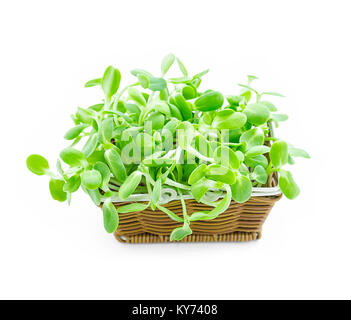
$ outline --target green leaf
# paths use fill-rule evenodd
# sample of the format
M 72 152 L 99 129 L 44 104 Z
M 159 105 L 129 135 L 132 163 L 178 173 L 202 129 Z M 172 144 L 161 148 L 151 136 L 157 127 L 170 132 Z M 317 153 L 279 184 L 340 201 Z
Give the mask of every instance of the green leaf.
M 121 75 L 118 69 L 114 68 L 110 65 L 105 71 L 104 75 L 102 79 L 102 88 L 107 99 L 110 100 L 112 96 L 116 93 L 119 87 L 121 79 Z
M 99 171 L 102 178 L 102 182 L 101 184 L 103 189 L 107 190 L 108 188 L 108 184 L 110 180 L 111 174 L 111 172 L 109 168 L 104 162 L 99 161 L 95 163 L 94 168 L 95 170 Z
M 68 140 L 72 140 L 79 136 L 82 131 L 90 125 L 86 124 L 80 124 L 68 130 L 64 136 L 65 139 Z
M 196 98 L 197 94 L 196 90 L 193 86 L 189 85 L 182 87 L 182 94 L 185 99 L 188 100 Z
M 218 187 L 218 185 L 215 181 L 209 180 L 205 177 L 199 180 L 191 186 L 191 192 L 194 197 L 196 200 L 196 201 L 200 202 L 201 199 L 206 193 L 209 189 L 213 189 L 217 187 Z
M 232 106 L 238 107 L 240 104 L 243 98 L 242 96 L 238 96 L 228 95 L 230 96 L 226 96 L 226 98 L 229 104 Z
M 309 159 L 310 157 L 310 155 L 304 150 L 299 148 L 291 147 L 293 146 L 288 146 L 289 155 L 293 156 L 294 157 L 301 157 Z
M 267 172 L 266 172 L 265 168 L 260 165 L 259 165 L 255 167 L 253 174 L 253 178 L 258 182 L 262 184 L 265 184 L 267 182 L 268 176 Z
M 165 75 L 167 73 L 174 62 L 175 61 L 175 57 L 174 54 L 169 54 L 163 58 L 161 65 L 161 69 L 162 75 Z
M 143 75 L 147 77 L 148 78 L 154 77 L 153 76 L 153 75 L 147 71 L 146 71 L 142 69 L 133 69 L 132 71 L 131 69 L 131 74 L 137 77 L 140 75 Z
M 84 123 L 89 124 L 92 122 L 93 115 L 91 110 L 86 110 L 79 107 L 77 109 L 76 115 L 75 115 L 77 120 L 80 122 Z
M 167 83 L 163 78 L 159 78 L 151 77 L 153 78 L 149 78 L 149 89 L 153 91 L 161 91 L 167 88 Z
M 243 111 L 246 115 L 249 122 L 256 126 L 261 125 L 267 122 L 270 116 L 270 112 L 266 106 L 260 103 L 254 103 L 246 106 L 245 110 Z
M 49 164 L 47 160 L 43 157 L 37 154 L 33 154 L 29 156 L 28 157 L 26 161 L 27 168 L 33 173 L 37 175 L 44 175 L 48 173 L 49 169 Z
M 280 122 L 288 120 L 288 115 L 284 114 L 272 114 L 271 117 L 274 121 L 276 121 Z
M 97 79 L 93 79 L 87 82 L 86 82 L 84 86 L 87 87 L 91 87 L 99 85 L 101 85 L 101 80 L 103 79 L 99 78 L 95 78 Z
M 192 172 L 189 177 L 188 181 L 189 185 L 193 185 L 194 184 L 201 179 L 206 175 L 207 167 L 205 164 L 201 164 L 194 170 Z
M 245 124 L 247 119 L 245 114 L 240 112 L 235 112 L 234 110 L 230 109 L 225 109 L 216 113 L 216 115 L 213 120 L 212 125 L 213 128 L 216 128 L 221 130 L 224 129 L 233 129 L 231 130 L 242 128 Z
M 169 106 L 166 102 L 162 101 L 158 101 L 153 105 L 153 109 L 156 111 L 160 112 L 169 117 L 170 115 L 170 110 Z
M 138 203 L 130 203 L 132 204 L 123 205 L 125 206 L 118 207 L 117 212 L 119 213 L 123 213 L 138 212 L 143 211 L 148 208 L 149 205 L 148 204 Z
M 93 105 L 87 108 L 90 110 L 93 110 L 97 112 L 99 112 L 103 109 L 104 105 L 103 103 L 101 103 Z
M 155 184 L 153 188 L 152 197 L 152 201 L 154 204 L 158 204 L 161 195 L 162 183 L 161 178 L 157 179 Z
M 246 148 L 249 149 L 255 146 L 258 146 L 263 145 L 264 141 L 264 133 L 262 129 L 260 128 L 253 128 L 243 133 L 240 137 L 240 142 L 245 142 L 246 144 Z
M 192 231 L 188 223 L 184 223 L 183 227 L 180 227 L 173 230 L 170 237 L 170 241 L 179 241 L 186 237 L 187 236 L 192 234 Z
M 164 126 L 165 118 L 163 114 L 159 112 L 152 112 L 147 119 L 147 121 L 151 122 L 153 131 L 154 130 L 158 130 L 163 128 Z
M 101 131 L 105 141 L 110 142 L 111 138 L 112 140 L 113 134 L 114 122 L 113 118 L 109 117 L 111 118 L 107 118 L 102 121 Z
M 169 78 L 168 81 L 171 83 L 176 84 L 187 83 L 191 81 L 193 79 L 191 78 L 190 78 L 186 76 L 186 77 L 173 78 Z
M 223 104 L 224 102 L 224 98 L 222 94 L 220 92 L 212 90 L 208 92 L 203 94 L 198 98 L 196 99 L 194 104 L 197 110 L 204 112 L 216 110 L 220 108 Z
M 57 179 L 51 179 L 49 183 L 49 188 L 52 198 L 55 200 L 62 202 L 66 201 L 67 197 L 67 193 L 63 191 L 63 187 L 65 183 L 65 181 Z
M 171 116 L 181 121 L 183 121 L 183 117 L 179 109 L 179 108 L 172 104 L 169 104 L 169 105 Z
M 145 89 L 147 89 L 149 86 L 149 78 L 142 74 L 139 74 L 138 76 L 138 80 L 141 86 Z
M 146 106 L 146 101 L 144 97 L 140 92 L 139 90 L 133 87 L 131 87 L 128 89 L 128 93 L 130 97 L 130 98 L 139 104 L 143 106 Z M 128 110 L 127 104 L 126 106 L 127 110 Z
M 76 192 L 79 188 L 81 184 L 81 179 L 79 175 L 73 175 L 73 176 L 69 178 L 66 182 L 63 187 L 63 191 L 71 193 Z
M 246 165 L 252 168 L 254 168 L 258 165 L 261 165 L 262 167 L 267 168 L 268 164 L 268 162 L 267 158 L 263 155 L 257 155 L 259 156 L 250 157 L 246 157 L 244 162 L 245 162 Z
M 225 185 L 226 194 L 222 200 L 213 204 L 214 208 L 210 211 L 203 211 L 195 212 L 191 215 L 189 220 L 191 221 L 204 220 L 209 220 L 214 219 L 227 210 L 231 202 L 232 192 L 231 194 L 231 189 L 229 186 Z
M 249 149 L 246 153 L 245 156 L 248 157 L 254 157 L 263 154 L 268 153 L 270 150 L 271 149 L 267 146 L 262 145 L 260 146 L 254 146 Z
M 127 176 L 126 170 L 120 156 L 117 151 L 113 148 L 106 150 L 104 154 L 105 159 L 112 173 L 117 180 L 121 182 L 124 182 Z
M 119 190 L 118 197 L 122 200 L 126 200 L 135 190 L 138 186 L 140 182 L 142 177 L 142 173 L 139 171 L 135 171 L 130 175 L 129 175 L 122 185 Z
M 177 106 L 181 113 L 182 117 L 184 120 L 188 120 L 192 118 L 192 109 L 189 104 L 185 99 L 182 94 L 176 94 L 174 98 L 176 106 Z
M 275 168 L 279 168 L 288 163 L 288 154 L 289 156 L 288 150 L 288 146 L 286 142 L 282 141 L 277 141 L 272 144 L 270 152 L 270 158 L 272 163 Z
M 250 199 L 252 192 L 252 184 L 249 178 L 245 176 L 238 176 L 234 184 L 231 185 L 232 196 L 235 202 L 241 203 L 245 202 Z
M 176 58 L 178 65 L 180 70 L 184 76 L 184 77 L 188 77 L 188 73 L 184 65 L 181 61 L 180 59 Z
M 285 97 L 285 96 L 279 93 L 275 92 L 263 92 L 261 95 L 261 96 L 266 95 L 276 96 L 281 97 Z
M 278 110 L 274 104 L 268 101 L 260 101 L 260 103 L 266 106 L 270 112 L 274 112 Z
M 220 146 L 218 147 L 217 147 L 214 153 L 214 157 L 216 162 L 225 166 L 229 166 L 234 169 L 238 169 L 240 165 L 240 161 L 237 155 L 233 150 L 228 147 L 224 146 Z
M 119 218 L 118 213 L 115 207 L 112 202 L 108 199 L 104 202 L 102 209 L 103 209 L 103 217 L 105 230 L 109 233 L 112 233 L 116 231 L 118 227 L 119 222 Z
M 297 185 L 293 179 L 292 174 L 288 171 L 284 170 L 280 170 L 279 175 L 279 186 L 281 190 L 286 197 L 291 200 L 295 198 L 299 195 L 300 191 L 299 187 Z
M 78 166 L 80 166 L 86 161 L 85 158 L 84 154 L 80 151 L 70 147 L 63 149 L 60 154 L 60 158 L 67 164 L 73 167 Z
M 94 169 L 93 170 L 89 170 L 85 171 L 81 174 L 81 183 L 88 189 L 92 190 L 96 189 L 100 187 L 102 183 L 102 178 L 100 172 Z
M 84 146 L 83 145 L 82 151 L 85 157 L 87 158 L 94 152 L 97 147 L 98 143 L 98 134 L 96 133 L 91 135 L 90 135 L 87 141 Z
M 158 204 L 155 204 L 157 208 L 161 211 L 165 213 L 173 220 L 177 222 L 183 222 L 184 220 L 184 219 L 178 216 L 170 210 Z
M 210 70 L 208 69 L 206 70 L 205 70 L 199 73 L 194 75 L 193 78 L 193 79 L 198 78 L 200 78 L 207 74 Z
M 212 164 L 207 167 L 206 176 L 208 179 L 222 182 L 230 185 L 234 183 L 236 178 L 234 173 L 230 168 L 215 164 Z

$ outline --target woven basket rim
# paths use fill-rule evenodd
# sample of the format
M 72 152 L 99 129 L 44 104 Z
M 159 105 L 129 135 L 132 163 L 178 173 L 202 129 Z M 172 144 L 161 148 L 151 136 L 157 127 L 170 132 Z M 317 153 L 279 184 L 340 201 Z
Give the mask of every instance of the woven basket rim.
M 270 196 L 281 195 L 282 192 L 278 185 L 274 187 L 265 187 L 261 188 L 253 187 L 252 197 L 265 197 Z M 146 202 L 150 201 L 149 195 L 145 193 L 146 194 L 133 194 L 125 200 L 120 199 L 116 196 L 110 198 L 111 201 L 116 203 L 119 202 Z M 161 198 L 160 204 L 170 203 L 171 201 L 180 200 L 180 197 L 176 193 L 174 189 L 168 188 L 163 189 L 164 194 L 170 194 L 170 196 Z M 213 193 L 206 201 L 215 201 L 224 197 L 223 193 L 215 195 Z M 191 195 L 183 195 L 184 200 L 192 200 L 195 198 Z M 102 197 L 101 201 L 104 202 L 106 198 Z

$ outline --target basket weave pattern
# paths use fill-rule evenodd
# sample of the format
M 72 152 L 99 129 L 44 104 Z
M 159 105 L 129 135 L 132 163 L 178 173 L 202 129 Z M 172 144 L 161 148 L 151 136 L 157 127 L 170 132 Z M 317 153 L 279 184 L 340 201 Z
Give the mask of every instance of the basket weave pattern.
M 239 203 L 232 201 L 228 209 L 213 220 L 205 220 L 192 222 L 191 226 L 193 234 L 180 241 L 183 242 L 238 242 L 256 240 L 261 238 L 262 226 L 275 203 L 281 198 L 281 195 L 273 196 L 254 196 L 244 203 Z M 132 243 L 146 243 L 169 242 L 169 236 L 173 229 L 182 226 L 182 223 L 175 222 L 171 219 L 163 212 L 157 209 L 154 212 L 150 207 L 145 210 L 140 212 L 124 213 L 120 214 L 119 222 L 119 226 L 114 236 L 121 242 Z M 200 203 L 195 200 L 186 200 L 187 211 L 189 215 L 197 211 L 204 211 L 213 209 L 213 207 Z M 164 206 L 172 211 L 179 216 L 183 217 L 181 202 L 178 200 L 170 202 Z M 114 202 L 116 208 L 126 204 L 125 202 Z M 270 186 L 276 186 L 276 179 L 270 179 Z

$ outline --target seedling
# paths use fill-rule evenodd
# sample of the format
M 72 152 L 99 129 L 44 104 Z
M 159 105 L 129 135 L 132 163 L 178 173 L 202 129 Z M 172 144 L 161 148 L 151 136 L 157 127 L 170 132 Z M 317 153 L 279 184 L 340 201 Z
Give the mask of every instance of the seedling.
M 192 221 L 213 219 L 228 209 L 231 199 L 240 203 L 246 202 L 251 196 L 253 187 L 265 187 L 270 175 L 277 171 L 279 178 L 279 187 L 288 200 L 297 197 L 300 191 L 290 172 L 284 168 L 288 164 L 293 164 L 295 157 L 310 158 L 309 154 L 273 136 L 273 126 L 277 127 L 279 122 L 287 120 L 287 115 L 277 113 L 277 107 L 265 97 L 283 95 L 273 92 L 259 92 L 251 86 L 256 77 L 249 75 L 247 84 L 240 84 L 241 90 L 240 94 L 224 96 L 219 90 L 200 90 L 200 85 L 208 70 L 190 76 L 183 63 L 171 53 L 161 62 L 161 76 L 155 76 L 150 72 L 139 69 L 131 70 L 136 82 L 120 89 L 121 75 L 118 69 L 111 66 L 107 68 L 102 77 L 86 82 L 85 87 L 101 86 L 104 96 L 103 102 L 84 108 L 80 108 L 71 116 L 74 124 L 63 137 L 72 144 L 60 152 L 60 158 L 57 162 L 57 173 L 51 172 L 48 162 L 44 157 L 34 154 L 27 158 L 27 169 L 38 175 L 50 176 L 49 187 L 52 197 L 58 201 L 71 201 L 71 194 L 82 188 L 97 206 L 103 201 L 103 218 L 106 231 L 112 233 L 117 230 L 120 213 L 143 211 L 149 207 L 161 210 L 172 219 L 184 225 L 172 231 L 171 240 L 180 240 L 192 233 L 191 226 Z M 183 207 L 183 218 L 163 206 L 162 197 L 164 189 L 173 189 L 178 195 Z M 199 202 L 212 206 L 213 210 L 196 212 L 188 216 L 184 195 L 190 195 Z M 115 208 L 112 200 L 117 197 L 124 202 L 134 194 L 148 194 L 149 204 L 135 203 Z M 182 75 L 177 78 L 166 78 L 167 72 L 176 62 Z M 216 202 L 207 201 L 206 195 L 209 191 L 221 193 L 222 199 Z

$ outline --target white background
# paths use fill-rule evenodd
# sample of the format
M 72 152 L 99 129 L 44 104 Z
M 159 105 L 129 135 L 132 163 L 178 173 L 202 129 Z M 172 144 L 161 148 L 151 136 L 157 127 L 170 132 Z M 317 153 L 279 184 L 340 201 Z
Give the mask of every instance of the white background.
M 133 1 L 1 1 L 0 10 L 1 48 L 0 55 L 1 142 L 0 277 L 0 298 L 38 298 L 177 299 L 268 299 L 351 298 L 350 257 L 350 227 L 351 223 L 350 196 L 350 92 L 351 63 L 350 34 L 351 26 L 349 1 L 219 1 Z M 25 158 L 33 152 L 47 156 L 53 168 L 60 150 L 67 145 L 62 136 L 71 125 L 70 115 L 78 107 L 100 102 L 102 95 L 97 88 L 85 89 L 83 84 L 92 78 L 99 77 L 107 66 L 112 64 L 122 71 L 124 85 L 132 80 L 128 70 L 138 67 L 158 73 L 161 58 L 171 51 L 180 57 L 192 74 L 210 67 L 211 71 L 205 78 L 203 88 L 219 89 L 225 94 L 236 94 L 236 83 L 245 81 L 247 73 L 259 76 L 257 88 L 285 93 L 286 99 L 272 98 L 282 112 L 290 114 L 290 120 L 279 128 L 276 135 L 310 152 L 312 160 L 298 159 L 292 171 L 301 189 L 301 196 L 292 202 L 284 198 L 275 206 L 264 227 L 262 240 L 250 243 L 127 245 L 119 243 L 103 229 L 101 213 L 82 192 L 75 194 L 71 208 L 50 198 L 47 178 L 34 176 L 25 168 Z

